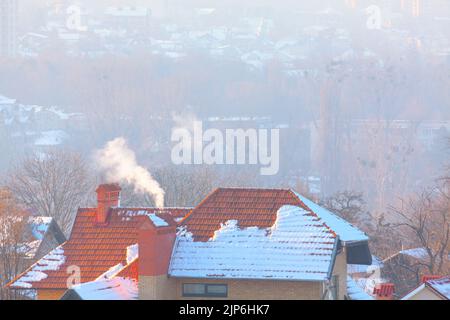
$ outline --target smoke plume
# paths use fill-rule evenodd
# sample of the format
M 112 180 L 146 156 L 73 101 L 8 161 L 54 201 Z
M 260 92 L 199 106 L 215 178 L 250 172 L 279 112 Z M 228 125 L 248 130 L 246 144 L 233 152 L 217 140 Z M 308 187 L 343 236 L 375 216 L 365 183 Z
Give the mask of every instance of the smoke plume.
M 103 149 L 97 151 L 95 155 L 96 161 L 100 168 L 106 172 L 106 179 L 110 182 L 125 182 L 134 186 L 136 192 L 147 193 L 151 195 L 156 206 L 157 207 L 164 208 L 164 197 L 165 193 L 158 182 L 154 179 L 149 171 L 137 163 L 135 153 L 128 147 L 125 139 L 121 137 L 108 142 Z

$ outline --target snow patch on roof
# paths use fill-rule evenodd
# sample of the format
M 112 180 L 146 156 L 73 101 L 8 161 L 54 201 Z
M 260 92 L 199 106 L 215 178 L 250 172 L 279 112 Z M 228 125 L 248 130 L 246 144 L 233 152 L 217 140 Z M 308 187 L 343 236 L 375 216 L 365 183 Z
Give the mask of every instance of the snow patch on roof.
M 426 259 L 428 256 L 428 254 L 425 248 L 412 248 L 414 249 L 409 249 L 400 251 L 399 253 L 410 256 L 417 259 Z
M 140 245 L 136 244 L 127 247 L 127 264 L 130 264 L 135 261 L 138 257 L 139 250 L 139 246 Z
M 159 217 L 155 214 L 149 214 L 148 216 L 153 223 L 156 227 L 165 227 L 170 225 L 163 219 Z
M 59 246 L 41 259 L 31 267 L 25 274 L 21 276 L 19 280 L 13 283 L 14 287 L 29 288 L 33 287 L 32 286 L 31 282 L 38 282 L 42 280 L 47 278 L 45 271 L 54 271 L 59 270 L 60 266 L 63 265 L 66 259 L 62 246 Z
M 450 276 L 449 276 L 439 279 L 431 280 L 427 281 L 427 285 L 428 285 L 445 297 L 450 300 Z
M 368 236 L 363 232 L 346 221 L 310 200 L 306 198 L 295 192 L 294 192 L 299 199 L 313 212 L 321 218 L 335 233 L 339 235 L 340 240 L 344 242 L 360 242 L 369 240 Z
M 322 281 L 328 278 L 333 259 L 333 255 L 336 239 L 333 233 L 315 216 L 297 206 L 282 206 L 277 213 L 277 220 L 271 228 L 260 229 L 256 227 L 241 229 L 236 220 L 230 220 L 223 224 L 219 230 L 215 231 L 214 236 L 206 242 L 194 242 L 191 233 L 184 228 L 179 231 L 169 270 L 169 275 L 177 277 L 219 278 L 301 280 Z
M 124 264 L 120 263 L 116 265 L 115 265 L 110 268 L 104 273 L 98 277 L 95 281 L 106 280 L 114 278 L 117 275 L 126 267 Z
M 124 278 L 118 277 L 111 279 L 106 279 L 98 281 L 89 282 L 77 285 L 72 287 L 72 290 L 76 292 L 79 297 L 83 300 L 138 300 L 138 286 L 135 280 Z

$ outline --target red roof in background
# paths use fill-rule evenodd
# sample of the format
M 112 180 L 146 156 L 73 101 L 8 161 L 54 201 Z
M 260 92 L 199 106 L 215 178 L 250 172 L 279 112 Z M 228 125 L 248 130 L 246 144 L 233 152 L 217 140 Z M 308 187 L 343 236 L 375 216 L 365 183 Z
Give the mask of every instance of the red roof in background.
M 78 266 L 81 270 L 81 283 L 93 281 L 111 268 L 121 263 L 126 266 L 127 247 L 138 243 L 138 230 L 143 223 L 149 220 L 145 213 L 155 213 L 171 225 L 177 225 L 171 217 L 172 210 L 175 217 L 187 214 L 191 209 L 181 209 L 125 208 L 117 208 L 110 210 L 110 214 L 106 225 L 96 225 L 96 209 L 79 209 L 70 238 L 62 247 L 66 261 L 55 271 L 44 271 L 49 277 L 37 282 L 26 282 L 32 284 L 33 289 L 67 289 L 67 268 L 71 266 Z M 38 262 L 9 284 L 13 288 L 22 289 L 22 287 L 15 287 L 14 283 L 31 270 L 35 266 L 40 264 Z M 132 273 L 132 268 L 136 267 L 137 263 L 133 266 L 129 266 L 131 270 L 123 271 Z
M 434 280 L 442 278 L 442 276 L 434 275 L 423 275 L 421 279 L 421 283 L 424 283 L 430 280 Z
M 379 297 L 390 297 L 394 294 L 395 290 L 395 288 L 394 284 L 390 283 L 380 283 L 382 284 L 378 284 L 374 289 L 374 290 L 373 294 L 377 295 Z
M 262 228 L 269 228 L 275 223 L 277 216 L 277 212 L 282 206 L 289 205 L 298 206 L 312 213 L 310 209 L 304 205 L 292 191 L 287 189 L 255 189 L 227 188 L 225 189 L 217 189 L 206 198 L 195 208 L 190 213 L 181 223 L 187 226 L 188 231 L 191 232 L 196 241 L 207 241 L 213 236 L 215 231 L 220 229 L 221 225 L 229 220 L 238 220 L 240 228 L 255 227 Z

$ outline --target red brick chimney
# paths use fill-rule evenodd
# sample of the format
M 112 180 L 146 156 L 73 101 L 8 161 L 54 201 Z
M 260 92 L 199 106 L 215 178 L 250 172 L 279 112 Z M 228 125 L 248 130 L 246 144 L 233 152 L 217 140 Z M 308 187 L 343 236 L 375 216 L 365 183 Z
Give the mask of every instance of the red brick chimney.
M 113 207 L 118 207 L 120 203 L 120 195 L 121 189 L 118 184 L 102 184 L 96 189 L 97 197 L 96 222 L 101 225 L 106 224 L 108 216 L 109 209 Z
M 139 276 L 153 277 L 158 276 L 167 275 L 174 243 L 176 238 L 176 224 L 171 224 L 164 227 L 155 227 L 154 225 L 146 224 L 139 231 Z
M 375 288 L 373 293 L 375 294 L 377 300 L 394 300 L 394 297 L 395 287 L 393 283 L 379 283 L 381 284 L 377 284 Z

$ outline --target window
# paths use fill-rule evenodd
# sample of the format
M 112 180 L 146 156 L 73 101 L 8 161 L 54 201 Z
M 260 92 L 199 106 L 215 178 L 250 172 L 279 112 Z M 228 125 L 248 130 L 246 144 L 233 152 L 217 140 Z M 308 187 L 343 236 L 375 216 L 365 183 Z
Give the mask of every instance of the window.
M 186 297 L 228 297 L 228 286 L 225 284 L 183 284 L 183 296 Z

